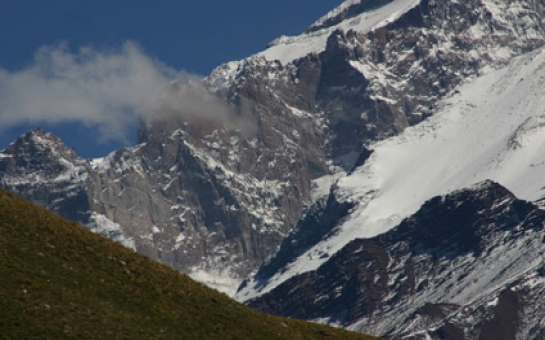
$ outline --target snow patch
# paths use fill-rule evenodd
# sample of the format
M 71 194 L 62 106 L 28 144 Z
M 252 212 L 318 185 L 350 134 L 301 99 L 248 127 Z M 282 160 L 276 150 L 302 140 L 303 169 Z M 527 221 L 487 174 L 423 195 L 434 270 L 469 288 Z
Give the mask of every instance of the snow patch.
M 241 280 L 235 278 L 227 273 L 211 270 L 205 270 L 195 267 L 188 273 L 188 276 L 197 281 L 205 284 L 209 287 L 213 288 L 232 297 L 235 293 L 237 289 L 241 282 Z
M 113 240 L 114 241 L 121 244 L 126 247 L 131 249 L 136 250 L 134 239 L 125 237 L 119 224 L 114 222 L 103 215 L 95 212 L 91 212 L 90 220 L 87 226 L 92 232 L 99 234 Z
M 338 179 L 346 175 L 346 173 L 341 171 L 332 175 L 328 175 L 312 180 L 311 185 L 311 198 L 313 202 L 317 201 L 319 199 L 327 196 L 330 194 L 332 186 L 335 184 Z

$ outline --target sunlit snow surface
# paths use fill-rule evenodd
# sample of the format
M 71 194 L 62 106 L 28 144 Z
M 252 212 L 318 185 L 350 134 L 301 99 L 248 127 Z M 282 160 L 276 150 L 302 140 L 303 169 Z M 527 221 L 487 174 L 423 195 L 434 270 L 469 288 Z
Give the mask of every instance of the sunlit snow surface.
M 404 218 L 414 213 L 429 198 L 469 186 L 485 179 L 491 179 L 505 186 L 521 199 L 539 201 L 545 194 L 545 53 L 543 49 L 514 59 L 508 66 L 498 70 L 484 69 L 481 77 L 470 80 L 451 96 L 438 104 L 435 115 L 423 123 L 405 130 L 402 134 L 374 145 L 374 153 L 368 161 L 350 175 L 339 180 L 336 190 L 338 199 L 342 201 L 352 201 L 357 204 L 346 221 L 338 228 L 336 235 L 316 245 L 261 287 L 252 282 L 236 295 L 238 300 L 247 300 L 265 293 L 292 276 L 316 269 L 328 259 L 320 254 L 333 254 L 354 238 L 368 238 L 385 232 L 394 227 Z
M 220 292 L 227 294 L 229 296 L 233 296 L 241 282 L 241 280 L 235 278 L 227 272 L 220 272 L 216 270 L 205 270 L 195 267 L 187 274 L 194 280 L 205 284 L 209 287 L 215 289 Z
M 124 236 L 120 225 L 112 221 L 105 216 L 92 211 L 90 218 L 90 220 L 87 225 L 90 230 L 113 240 L 114 241 L 119 243 L 130 249 L 136 250 L 135 242 L 133 238 L 128 238 Z
M 373 10 L 367 11 L 359 15 L 344 21 L 336 25 L 328 27 L 312 32 L 293 37 L 285 36 L 280 37 L 273 41 L 268 49 L 258 54 L 258 56 L 262 56 L 269 61 L 278 60 L 284 65 L 313 52 L 317 53 L 322 52 L 325 48 L 328 37 L 337 29 L 341 29 L 345 31 L 352 30 L 362 33 L 366 33 L 386 25 L 395 21 L 402 15 L 419 4 L 421 0 L 395 0 L 388 4 Z M 315 24 L 322 22 L 353 4 L 356 1 L 350 0 L 344 3 L 324 17 L 318 20 Z

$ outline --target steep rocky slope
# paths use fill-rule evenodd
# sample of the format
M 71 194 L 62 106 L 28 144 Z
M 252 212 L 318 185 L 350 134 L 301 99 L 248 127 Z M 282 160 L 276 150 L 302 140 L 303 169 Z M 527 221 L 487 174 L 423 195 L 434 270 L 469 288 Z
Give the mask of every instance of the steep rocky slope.
M 544 70 L 545 50 L 541 49 L 514 59 L 508 66 L 495 70 L 491 70 L 459 87 L 457 92 L 447 99 L 437 103 L 438 112 L 423 123 L 407 129 L 398 136 L 370 145 L 370 154 L 363 165 L 341 179 L 333 186 L 327 202 L 315 207 L 287 238 L 273 258 L 262 266 L 257 273 L 238 294 L 238 299 L 248 299 L 263 294 L 290 277 L 319 268 L 329 257 L 355 238 L 369 238 L 385 232 L 399 224 L 401 220 L 415 213 L 425 201 L 432 197 L 470 186 L 476 182 L 491 179 L 503 184 L 521 198 L 541 204 L 545 195 L 545 178 L 543 174 L 545 163 L 543 124 Z M 309 234 L 315 234 L 311 243 L 307 242 Z M 325 214 L 334 218 L 328 219 L 319 218 Z M 314 222 L 317 217 L 321 222 Z
M 487 254 L 473 249 L 475 238 L 466 233 L 460 234 L 458 245 L 471 248 L 470 258 L 450 246 L 447 229 L 458 218 L 440 210 L 430 213 L 430 197 L 455 192 L 449 199 L 459 195 L 458 190 L 488 178 L 494 179 L 522 198 L 537 204 L 532 208 L 538 216 L 545 196 L 543 113 L 543 89 L 545 50 L 539 48 L 502 64 L 484 68 L 478 74 L 467 79 L 453 92 L 434 104 L 432 116 L 420 124 L 406 129 L 397 136 L 368 145 L 364 162 L 334 185 L 327 200 L 316 204 L 283 243 L 275 255 L 241 286 L 236 298 L 268 310 L 291 316 L 292 306 L 304 306 L 298 316 L 338 324 L 356 329 L 364 325 L 387 337 L 432 339 L 539 339 L 543 337 L 542 302 L 542 218 L 533 219 L 530 229 L 521 234 L 511 218 L 511 209 L 498 211 L 504 222 L 490 216 L 482 218 L 487 209 L 464 212 L 471 227 L 484 228 L 492 221 L 496 227 L 504 223 L 510 231 L 483 238 Z M 414 273 L 404 277 L 417 288 L 420 282 L 438 279 L 437 285 L 420 287 L 420 292 L 410 291 L 392 281 L 397 274 L 388 272 L 388 285 L 372 274 L 384 271 L 399 260 L 403 268 L 413 266 L 407 258 L 397 259 L 388 250 L 409 241 L 410 236 L 400 232 L 410 219 L 421 216 L 423 209 L 433 215 L 431 230 L 423 226 L 422 235 L 434 236 L 430 242 L 435 249 L 445 251 L 446 263 L 434 260 L 418 268 L 419 281 L 411 281 Z M 396 245 L 374 242 L 385 235 L 396 236 Z M 464 194 L 470 201 L 481 196 L 483 192 L 472 190 Z M 364 249 L 350 247 L 354 244 L 365 245 Z M 361 250 L 363 259 L 355 249 Z
M 352 240 L 318 269 L 289 279 L 272 291 L 250 302 L 251 306 L 267 312 L 330 323 L 356 330 L 363 330 L 394 339 L 541 339 L 545 333 L 544 321 L 545 270 L 543 258 L 545 251 L 545 212 L 532 203 L 519 200 L 511 193 L 496 183 L 487 181 L 473 187 L 429 200 L 413 215 L 388 232 L 374 238 Z

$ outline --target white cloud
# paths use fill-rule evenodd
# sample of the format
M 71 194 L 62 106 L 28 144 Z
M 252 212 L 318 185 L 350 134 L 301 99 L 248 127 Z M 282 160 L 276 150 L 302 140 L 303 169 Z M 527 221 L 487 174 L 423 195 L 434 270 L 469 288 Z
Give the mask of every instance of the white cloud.
M 225 102 L 202 87 L 199 77 L 177 71 L 148 56 L 134 42 L 128 42 L 117 48 L 104 50 L 87 47 L 78 49 L 77 53 L 72 53 L 65 44 L 43 47 L 38 50 L 32 63 L 23 70 L 13 72 L 0 69 L 0 132 L 22 124 L 38 125 L 42 124 L 79 123 L 98 129 L 97 141 L 117 141 L 126 142 L 137 122 L 143 119 L 148 122 L 156 118 L 164 118 L 170 115 L 175 115 L 198 126 L 221 127 L 229 129 L 239 129 L 246 133 L 253 134 L 256 128 L 255 122 L 249 114 L 239 115 L 233 114 L 230 107 Z
M 98 128 L 102 139 L 123 140 L 129 126 L 134 128 L 134 123 L 150 111 L 150 106 L 160 90 L 168 81 L 186 76 L 147 56 L 135 43 L 127 42 L 117 49 L 101 50 L 87 47 L 81 49 L 76 53 L 71 53 L 66 44 L 42 47 L 37 52 L 31 65 L 20 71 L 12 72 L 0 69 L 0 128 L 7 129 L 24 123 L 37 124 L 45 123 L 54 124 L 72 122 L 77 122 Z

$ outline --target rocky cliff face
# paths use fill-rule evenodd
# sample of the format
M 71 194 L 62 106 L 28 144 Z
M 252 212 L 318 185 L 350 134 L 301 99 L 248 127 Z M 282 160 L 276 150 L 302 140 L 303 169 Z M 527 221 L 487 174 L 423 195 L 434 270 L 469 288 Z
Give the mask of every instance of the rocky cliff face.
M 249 302 L 251 306 L 266 312 L 331 323 L 344 327 L 366 331 L 394 339 L 540 339 L 544 333 L 543 299 L 545 290 L 544 262 L 545 212 L 529 202 L 518 200 L 508 190 L 489 180 L 472 188 L 428 200 L 420 210 L 389 232 L 371 239 L 358 239 L 349 243 L 317 270 L 292 278 L 265 295 Z

